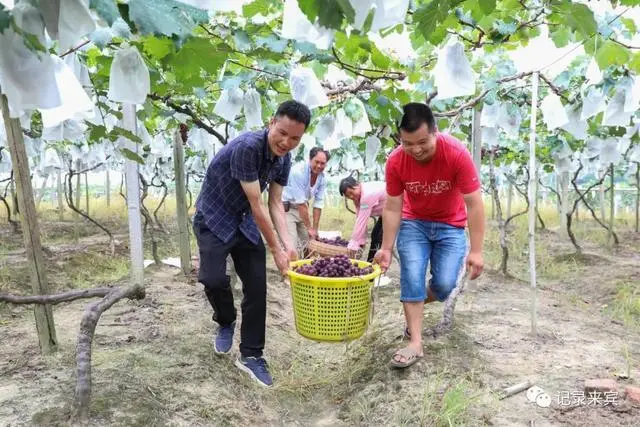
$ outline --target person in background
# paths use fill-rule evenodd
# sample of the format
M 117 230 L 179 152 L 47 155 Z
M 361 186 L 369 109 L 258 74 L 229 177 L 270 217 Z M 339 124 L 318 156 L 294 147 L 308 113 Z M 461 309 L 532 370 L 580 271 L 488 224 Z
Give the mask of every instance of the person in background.
M 350 176 L 341 180 L 339 187 L 340 195 L 353 201 L 356 208 L 356 219 L 353 231 L 347 247 L 351 258 L 355 258 L 366 242 L 366 234 L 369 218 L 374 217 L 376 220 L 371 233 L 371 240 L 369 252 L 367 258 L 367 262 L 372 262 L 375 254 L 380 247 L 382 242 L 383 231 L 382 224 L 382 214 L 387 195 L 384 182 L 378 181 L 359 183 L 354 177 Z
M 432 111 L 427 105 L 420 103 L 409 103 L 402 108 L 404 113 L 399 126 L 400 145 L 390 154 L 385 169 L 387 200 L 382 214 L 384 231 L 382 247 L 374 257 L 384 271 L 391 263 L 391 251 L 395 241 L 398 250 L 401 272 L 400 299 L 403 304 L 409 341 L 408 346 L 395 352 L 390 362 L 392 367 L 406 368 L 423 357 L 422 337 L 423 305 L 433 301 L 444 301 L 457 285 L 459 276 L 466 263 L 470 280 L 476 279 L 483 271 L 483 246 L 485 219 L 479 176 L 469 152 L 465 146 L 451 136 L 438 132 Z M 426 267 L 430 262 L 432 279 L 425 290 Z M 468 253 L 465 230 L 468 219 L 470 246 Z
M 317 239 L 321 213 L 324 203 L 326 184 L 324 170 L 330 158 L 329 152 L 319 147 L 313 147 L 309 153 L 309 161 L 299 163 L 292 168 L 287 185 L 282 194 L 287 227 L 290 239 L 300 255 L 303 255 L 309 239 Z M 309 211 L 309 202 L 313 197 L 313 212 L 311 221 Z
M 213 310 L 213 320 L 220 325 L 214 340 L 214 351 L 219 354 L 228 354 L 232 346 L 237 313 L 226 267 L 227 256 L 231 254 L 237 274 L 242 281 L 244 297 L 241 304 L 242 316 L 240 348 L 240 356 L 234 364 L 263 386 L 272 386 L 272 378 L 264 357 L 267 283 L 266 274 L 266 251 L 261 235 L 265 238 L 276 265 L 282 274 L 286 274 L 291 260 L 295 260 L 297 255 L 287 233 L 281 196 L 291 169 L 291 150 L 297 147 L 310 122 L 310 110 L 304 104 L 291 100 L 281 104 L 266 129 L 242 134 L 225 145 L 211 161 L 196 202 L 196 211 L 193 221 L 193 228 L 198 244 L 200 257 L 199 280 L 204 286 L 205 293 Z M 261 196 L 268 186 L 268 213 Z

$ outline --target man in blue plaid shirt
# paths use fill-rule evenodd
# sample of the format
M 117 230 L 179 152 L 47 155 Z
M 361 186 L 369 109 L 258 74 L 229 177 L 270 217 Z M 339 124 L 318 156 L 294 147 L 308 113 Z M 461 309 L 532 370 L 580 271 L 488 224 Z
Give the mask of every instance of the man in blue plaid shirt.
M 265 237 L 278 269 L 285 276 L 290 261 L 296 259 L 296 251 L 290 241 L 284 219 L 282 192 L 287 183 L 291 166 L 291 150 L 297 147 L 310 122 L 311 113 L 304 104 L 291 100 L 280 104 L 267 129 L 242 134 L 225 145 L 210 163 L 196 205 L 193 227 L 198 243 L 200 255 L 199 281 L 204 285 L 207 297 L 214 311 L 213 318 L 220 326 L 214 341 L 214 351 L 219 354 L 227 354 L 232 346 L 237 314 L 230 284 L 230 278 L 226 273 L 226 258 L 230 254 L 243 285 L 242 316 L 240 351 L 241 355 L 236 361 L 236 366 L 246 372 L 263 386 L 272 386 L 272 380 L 267 364 L 262 356 L 265 342 L 266 298 L 266 250 L 261 235 Z M 261 197 L 268 185 L 268 214 Z

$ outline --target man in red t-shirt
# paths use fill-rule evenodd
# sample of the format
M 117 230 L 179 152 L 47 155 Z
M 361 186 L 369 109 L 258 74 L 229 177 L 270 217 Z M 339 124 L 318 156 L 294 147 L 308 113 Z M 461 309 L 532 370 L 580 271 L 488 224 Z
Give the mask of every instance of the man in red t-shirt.
M 396 352 L 391 361 L 391 366 L 403 368 L 411 365 L 423 357 L 422 336 L 423 304 L 434 301 L 444 301 L 456 286 L 466 255 L 466 266 L 470 271 L 469 279 L 473 280 L 481 275 L 483 268 L 484 208 L 481 193 L 479 177 L 469 152 L 464 145 L 451 136 L 437 132 L 433 113 L 427 105 L 419 103 L 410 103 L 404 106 L 404 112 L 399 128 L 401 145 L 392 152 L 386 163 L 386 181 L 387 199 L 383 213 L 383 243 L 375 258 L 383 270 L 387 269 L 391 261 L 391 251 L 396 240 L 401 270 L 401 294 L 400 299 L 403 303 L 409 339 L 409 346 Z M 430 261 L 432 278 L 426 290 L 425 284 L 426 269 Z M 470 245 L 468 255 L 465 229 L 468 218 Z

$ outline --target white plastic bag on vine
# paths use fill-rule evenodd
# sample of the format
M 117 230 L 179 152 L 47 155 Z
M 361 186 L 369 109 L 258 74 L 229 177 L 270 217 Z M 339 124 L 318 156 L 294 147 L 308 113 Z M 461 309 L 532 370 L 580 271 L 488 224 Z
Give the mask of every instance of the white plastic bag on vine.
M 381 29 L 397 25 L 404 22 L 409 4 L 409 0 L 349 0 L 355 12 L 354 28 L 361 30 L 370 11 L 373 7 L 374 11 L 373 20 L 369 31 L 376 32 Z
M 640 162 L 640 145 L 636 145 L 629 151 L 628 156 L 628 158 L 630 162 Z M 640 167 L 640 165 L 637 166 Z
M 329 104 L 329 100 L 320 82 L 312 69 L 301 66 L 297 66 L 291 70 L 289 79 L 291 95 L 293 99 L 304 104 L 310 109 L 324 106 Z
M 240 114 L 243 104 L 244 93 L 240 88 L 235 87 L 228 89 L 224 89 L 214 108 L 214 113 L 228 121 L 232 121 Z
M 372 130 L 368 115 L 364 105 L 357 97 L 350 98 L 350 102 L 354 105 L 359 109 L 360 113 L 356 121 L 353 122 L 352 131 L 352 136 L 363 136 Z
M 613 96 L 608 103 L 603 116 L 602 125 L 605 126 L 629 126 L 632 112 L 624 112 L 626 94 L 624 89 L 618 88 Z
M 68 119 L 92 119 L 95 115 L 95 104 L 89 97 L 72 69 L 62 59 L 55 57 L 53 60 L 55 64 L 55 79 L 61 95 L 61 104 L 55 108 L 45 109 L 40 109 L 42 117 L 42 122 L 44 127 L 53 127 Z
M 87 125 L 82 121 L 73 119 L 67 120 L 63 123 L 63 138 L 73 141 L 84 140 L 85 133 L 87 129 Z
M 482 127 L 492 128 L 496 126 L 497 121 L 500 110 L 500 105 L 497 101 L 492 104 L 484 103 L 482 108 L 481 115 L 480 123 Z
M 84 0 L 60 0 L 60 5 L 58 19 L 58 37 L 61 49 L 66 50 L 70 49 L 80 42 L 83 37 L 93 32 L 96 28 L 96 24 L 88 7 L 88 3 Z
M 629 86 L 625 99 L 624 107 L 623 112 L 633 112 L 637 111 L 640 107 L 640 78 L 632 77 Z
M 330 113 L 321 117 L 315 128 L 313 135 L 315 140 L 319 142 L 324 149 L 329 150 L 341 147 L 336 135 L 336 118 Z
M 64 135 L 64 129 L 63 122 L 57 125 L 52 127 L 44 127 L 42 133 L 41 138 L 46 141 L 62 141 L 64 138 L 63 133 Z
M 282 22 L 281 37 L 302 42 L 309 42 L 314 44 L 319 49 L 327 49 L 332 45 L 335 31 L 310 22 L 305 14 L 300 9 L 298 5 L 298 0 L 285 0 Z
M 340 140 L 353 137 L 353 123 L 349 117 L 346 114 L 343 108 L 339 108 L 336 112 L 336 125 L 335 129 L 336 133 L 336 139 Z
M 451 40 L 442 50 L 438 56 L 438 60 L 433 71 L 435 83 L 438 92 L 435 99 L 445 99 L 473 95 L 475 92 L 475 75 L 465 54 L 464 49 L 464 45 L 458 41 Z
M 481 127 L 481 138 L 482 144 L 490 148 L 494 147 L 499 145 L 499 133 L 497 128 L 493 127 Z
M 43 108 L 53 108 L 59 106 L 61 102 L 61 95 L 56 84 L 54 56 L 47 53 L 33 50 L 26 46 L 23 36 L 16 33 L 10 28 L 6 28 L 0 35 L 0 86 L 7 97 L 10 108 L 13 117 L 17 117 L 25 110 Z M 27 2 L 19 2 L 12 11 L 12 14 L 17 26 L 23 30 L 35 35 L 44 44 L 44 24 L 38 10 Z
M 567 172 L 573 172 L 574 168 L 574 164 L 571 158 L 572 157 L 564 157 L 556 159 L 555 164 L 555 168 L 557 173 L 561 174 Z
M 588 137 L 588 125 L 587 121 L 581 119 L 581 110 L 569 104 L 565 106 L 565 111 L 568 121 L 568 122 L 560 128 L 565 130 L 575 137 L 576 139 L 583 140 Z
M 554 153 L 554 157 L 558 159 L 567 158 L 572 156 L 573 152 L 570 147 L 564 140 L 560 148 Z
M 375 160 L 378 153 L 381 147 L 381 141 L 377 136 L 373 135 L 366 138 L 365 142 L 366 146 L 365 151 L 365 161 L 367 168 L 371 167 L 375 164 Z
M 56 149 L 52 147 L 47 147 L 42 155 L 41 166 L 41 170 L 45 172 L 52 172 L 56 169 L 63 169 L 63 163 Z
M 586 157 L 590 158 L 598 156 L 601 152 L 604 145 L 604 141 L 600 138 L 595 137 L 589 138 L 586 142 L 585 146 L 583 149 L 583 153 Z
M 343 160 L 343 164 L 347 170 L 352 171 L 362 171 L 364 168 L 364 163 L 362 157 L 357 153 L 346 153 Z
M 246 120 L 247 125 L 250 129 L 259 128 L 263 126 L 262 114 L 262 108 L 260 95 L 255 88 L 250 88 L 245 92 L 244 97 L 244 113 Z
M 92 84 L 89 75 L 87 67 L 79 60 L 76 52 L 72 52 L 64 57 L 63 60 L 68 67 L 70 68 L 80 84 L 85 90 L 90 96 L 92 92 Z
M 308 133 L 304 133 L 302 137 L 299 144 L 297 145 L 295 149 L 291 151 L 292 161 L 296 159 L 299 153 L 304 153 L 305 147 L 308 146 L 312 147 L 316 145 L 316 140 L 314 136 Z M 303 159 L 306 161 L 308 158 Z
M 540 108 L 543 118 L 548 130 L 552 130 L 565 125 L 569 122 L 564 106 L 563 106 L 559 96 L 552 92 L 551 92 L 541 101 Z
M 496 124 L 498 127 L 502 128 L 505 133 L 510 137 L 514 138 L 518 137 L 522 118 L 519 108 L 517 106 L 513 106 L 509 104 L 501 104 L 501 105 Z
M 150 147 L 150 153 L 159 157 L 171 157 L 171 148 L 165 138 L 162 132 L 160 132 L 153 137 Z
M 603 77 L 602 73 L 595 59 L 596 58 L 592 58 L 587 68 L 586 73 L 586 77 L 587 81 L 586 84 L 591 85 L 596 85 L 602 81 Z
M 583 95 L 583 105 L 581 115 L 581 120 L 586 120 L 594 116 L 604 110 L 606 105 L 605 102 L 605 97 L 601 89 L 594 87 L 590 87 L 585 95 Z
M 333 135 L 335 131 L 336 121 L 332 114 L 326 114 L 320 118 L 318 122 L 315 127 L 314 133 L 314 137 L 322 141 L 327 139 Z
M 140 54 L 136 47 L 130 46 L 117 50 L 114 56 L 110 71 L 108 98 L 113 101 L 134 104 L 143 104 L 145 101 L 150 90 L 150 80 L 149 71 Z
M 600 162 L 603 167 L 612 164 L 616 165 L 622 158 L 622 154 L 618 151 L 618 142 L 615 138 L 610 138 L 605 140 L 601 147 L 600 156 Z

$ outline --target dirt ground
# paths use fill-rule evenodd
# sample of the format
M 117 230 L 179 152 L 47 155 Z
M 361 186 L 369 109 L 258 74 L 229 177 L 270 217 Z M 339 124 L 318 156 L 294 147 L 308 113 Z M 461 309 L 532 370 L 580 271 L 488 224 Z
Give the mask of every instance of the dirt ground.
M 386 362 L 402 343 L 403 316 L 399 298 L 397 263 L 390 270 L 391 285 L 375 289 L 375 308 L 373 321 L 364 337 L 347 345 L 315 343 L 296 334 L 288 285 L 272 271 L 269 275 L 267 340 L 265 354 L 274 374 L 275 386 L 271 391 L 260 388 L 234 367 L 239 333 L 231 356 L 215 356 L 211 342 L 215 327 L 201 285 L 187 281 L 176 268 L 151 266 L 146 271 L 147 297 L 141 301 L 121 301 L 103 315 L 97 328 L 93 350 L 92 425 L 139 426 L 164 425 L 192 426 L 231 425 L 337 426 L 350 425 L 639 426 L 640 409 L 622 400 L 617 405 L 565 406 L 558 400 L 560 396 L 582 392 L 585 378 L 614 378 L 625 371 L 631 379 L 617 378 L 619 386 L 640 382 L 640 333 L 608 315 L 606 308 L 620 281 L 640 283 L 640 256 L 637 246 L 627 246 L 615 253 L 586 245 L 584 258 L 566 257 L 571 249 L 553 233 L 545 237 L 553 256 L 562 257 L 570 273 L 555 280 L 540 281 L 537 293 L 537 337 L 531 334 L 532 290 L 528 283 L 489 272 L 467 287 L 457 302 L 453 332 L 437 339 L 425 338 L 425 359 L 404 372 L 389 369 Z M 50 357 L 40 357 L 31 308 L 5 305 L 0 312 L 0 426 L 67 425 L 74 388 L 75 343 L 85 300 L 56 306 L 54 312 L 60 351 Z M 500 401 L 497 391 L 529 379 L 546 391 L 553 401 L 544 409 L 528 401 L 524 392 Z M 443 305 L 436 303 L 425 308 L 426 326 L 438 322 Z M 240 283 L 236 285 L 236 305 L 241 300 Z

